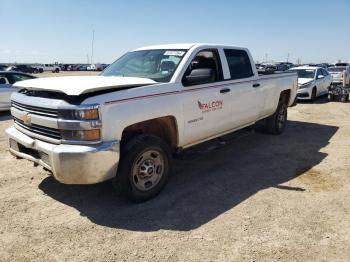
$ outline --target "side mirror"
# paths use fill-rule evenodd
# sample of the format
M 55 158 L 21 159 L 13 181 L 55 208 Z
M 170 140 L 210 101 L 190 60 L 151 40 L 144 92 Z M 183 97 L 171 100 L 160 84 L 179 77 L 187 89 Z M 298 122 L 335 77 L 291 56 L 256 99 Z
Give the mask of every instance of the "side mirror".
M 323 79 L 325 77 L 323 75 L 319 75 L 318 78 L 319 79 Z
M 213 69 L 207 68 L 203 68 L 201 69 L 195 69 L 191 70 L 189 74 L 184 76 L 183 82 L 184 86 L 196 85 L 208 83 L 215 81 L 215 73 Z

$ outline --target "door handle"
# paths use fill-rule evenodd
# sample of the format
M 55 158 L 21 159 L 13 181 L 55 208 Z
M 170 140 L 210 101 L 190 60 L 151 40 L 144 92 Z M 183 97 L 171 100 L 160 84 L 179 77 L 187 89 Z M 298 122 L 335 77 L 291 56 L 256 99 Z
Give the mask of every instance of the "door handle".
M 252 86 L 255 88 L 260 87 L 260 84 L 258 83 L 254 83 Z
M 226 93 L 230 92 L 230 89 L 229 88 L 223 88 L 225 89 L 221 89 L 220 92 L 220 93 L 224 94 L 222 93 Z

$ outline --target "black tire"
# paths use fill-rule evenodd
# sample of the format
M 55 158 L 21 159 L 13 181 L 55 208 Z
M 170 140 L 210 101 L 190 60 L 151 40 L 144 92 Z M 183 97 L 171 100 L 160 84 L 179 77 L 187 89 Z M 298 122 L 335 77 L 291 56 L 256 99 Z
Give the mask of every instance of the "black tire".
M 57 68 L 55 69 L 55 73 L 59 73 L 60 70 Z
M 39 68 L 39 73 L 43 73 L 43 69 L 41 68 Z
M 349 95 L 343 95 L 340 100 L 341 102 L 346 103 L 349 99 Z
M 278 135 L 284 132 L 287 120 L 287 105 L 285 102 L 281 101 L 280 102 L 274 114 L 267 118 L 266 120 L 266 124 L 265 128 L 267 132 L 271 134 Z
M 168 179 L 171 169 L 171 162 L 172 162 L 170 150 L 168 146 L 161 138 L 151 135 L 147 135 L 143 134 L 135 137 L 121 146 L 121 156 L 116 177 L 112 181 L 113 184 L 119 195 L 135 202 L 144 202 L 158 195 L 164 187 Z M 163 166 L 160 165 L 156 166 L 152 161 L 157 162 L 151 158 L 163 160 Z M 158 179 L 154 185 L 151 178 L 147 181 L 147 177 L 139 178 L 145 175 L 149 175 L 154 178 Z M 147 170 L 141 168 L 147 163 Z M 146 154 L 151 154 L 148 158 L 143 156 Z M 152 162 L 150 167 L 148 162 Z M 143 190 L 139 188 L 143 186 Z
M 311 100 L 311 101 L 315 101 L 317 97 L 317 87 L 315 87 L 312 89 Z

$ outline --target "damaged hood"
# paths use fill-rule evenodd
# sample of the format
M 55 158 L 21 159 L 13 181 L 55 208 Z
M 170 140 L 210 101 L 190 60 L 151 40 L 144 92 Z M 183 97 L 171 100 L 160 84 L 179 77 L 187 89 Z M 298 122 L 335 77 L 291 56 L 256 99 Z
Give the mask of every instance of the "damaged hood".
M 29 80 L 21 81 L 14 84 L 14 87 L 27 89 L 32 90 L 51 91 L 60 92 L 64 93 L 68 95 L 76 96 L 97 91 L 122 88 L 135 87 L 139 86 L 156 84 L 156 82 L 150 79 L 145 78 L 129 77 L 97 76 L 69 76 L 65 77 L 40 78 Z

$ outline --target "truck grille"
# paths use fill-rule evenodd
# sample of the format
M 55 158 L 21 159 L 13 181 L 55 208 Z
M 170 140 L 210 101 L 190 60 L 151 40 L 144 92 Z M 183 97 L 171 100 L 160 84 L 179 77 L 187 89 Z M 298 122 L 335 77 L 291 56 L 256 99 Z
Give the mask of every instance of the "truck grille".
M 29 125 L 27 125 L 21 120 L 17 118 L 14 118 L 14 122 L 20 127 L 32 133 L 47 137 L 60 140 L 61 138 L 61 134 L 59 130 L 57 129 L 41 126 L 33 124 Z M 30 110 L 25 110 L 28 111 Z
M 16 109 L 30 113 L 37 114 L 37 115 L 49 117 L 54 118 L 58 118 L 58 110 L 40 107 L 33 106 L 29 105 L 26 105 L 13 101 L 12 100 L 11 105 Z

